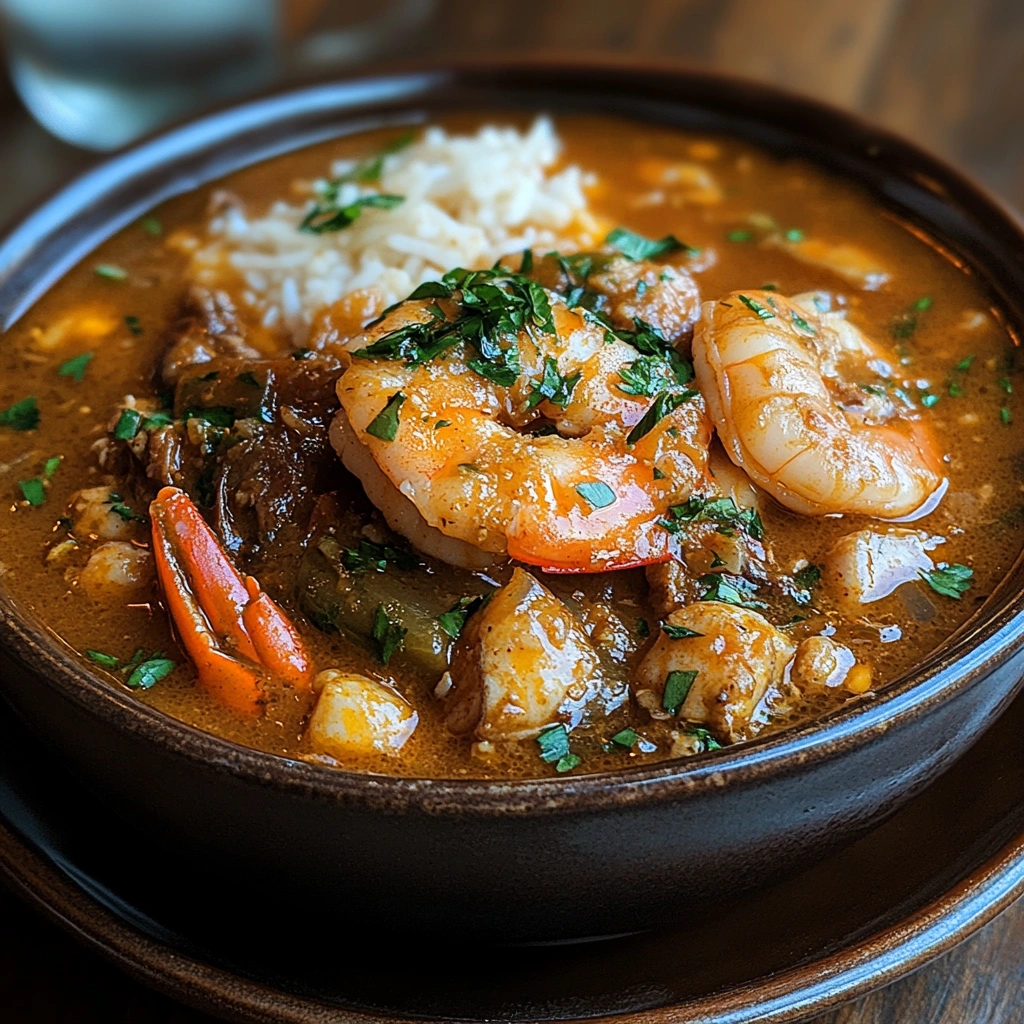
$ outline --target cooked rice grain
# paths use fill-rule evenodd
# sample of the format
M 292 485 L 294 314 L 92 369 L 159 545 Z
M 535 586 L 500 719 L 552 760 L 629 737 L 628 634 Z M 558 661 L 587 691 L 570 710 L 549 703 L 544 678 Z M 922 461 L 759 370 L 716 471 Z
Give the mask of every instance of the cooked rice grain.
M 344 230 L 318 235 L 297 230 L 326 180 L 304 187 L 310 196 L 302 205 L 276 200 L 265 213 L 254 215 L 234 204 L 223 205 L 210 219 L 206 240 L 184 240 L 183 247 L 192 250 L 192 269 L 197 280 L 211 285 L 243 281 L 245 300 L 259 310 L 267 326 L 283 325 L 301 345 L 313 313 L 356 289 L 378 288 L 386 305 L 399 300 L 424 281 L 435 280 L 454 267 L 486 268 L 504 255 L 527 248 L 573 250 L 593 245 L 603 232 L 588 207 L 585 189 L 593 180 L 574 164 L 557 169 L 561 144 L 550 120 L 541 116 L 526 133 L 488 125 L 471 136 L 450 135 L 439 127 L 429 127 L 418 141 L 385 159 L 380 181 L 370 186 L 347 182 L 339 191 L 338 206 L 346 205 L 362 195 L 379 192 L 405 196 L 404 202 L 393 210 L 365 209 L 355 222 Z M 333 178 L 353 169 L 356 161 L 338 161 L 329 169 Z

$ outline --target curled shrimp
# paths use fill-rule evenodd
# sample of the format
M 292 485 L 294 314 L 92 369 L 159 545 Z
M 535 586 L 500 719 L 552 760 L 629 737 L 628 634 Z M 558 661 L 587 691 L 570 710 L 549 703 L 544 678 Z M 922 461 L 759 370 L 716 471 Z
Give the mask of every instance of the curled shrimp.
M 837 312 L 818 313 L 814 307 L 765 291 L 750 291 L 705 304 L 692 344 L 696 378 L 730 459 L 785 507 L 807 515 L 855 513 L 887 520 L 914 518 L 930 510 L 941 496 L 945 484 L 937 442 L 926 423 L 884 396 L 870 394 L 852 381 L 887 374 L 886 354 Z
M 344 421 L 331 432 L 346 466 L 359 478 L 392 525 L 425 551 L 457 564 L 478 566 L 481 550 L 495 560 L 507 557 L 554 572 L 590 572 L 653 563 L 670 557 L 670 537 L 658 524 L 669 508 L 709 485 L 706 457 L 712 428 L 699 392 L 685 387 L 668 351 L 644 355 L 633 344 L 518 274 L 493 271 L 463 278 L 461 288 L 438 286 L 435 302 L 413 297 L 347 346 L 354 357 L 337 385 Z M 465 297 L 471 288 L 503 316 L 494 332 L 474 341 L 459 333 L 475 313 Z M 513 333 L 505 329 L 518 316 L 522 326 Z M 431 544 L 443 536 L 459 544 Z M 518 299 L 528 304 L 524 323 Z M 644 375 L 645 386 L 636 386 L 637 373 Z M 419 520 L 410 521 L 410 503 Z

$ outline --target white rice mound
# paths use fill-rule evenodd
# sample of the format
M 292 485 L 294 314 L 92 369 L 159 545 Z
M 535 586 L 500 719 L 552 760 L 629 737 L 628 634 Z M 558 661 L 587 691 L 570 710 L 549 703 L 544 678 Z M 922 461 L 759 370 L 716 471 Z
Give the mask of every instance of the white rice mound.
M 380 181 L 367 185 L 346 182 L 340 189 L 337 205 L 344 206 L 360 196 L 379 192 L 405 196 L 403 203 L 391 210 L 364 208 L 356 221 L 342 230 L 318 235 L 297 229 L 327 181 L 292 184 L 306 199 L 297 205 L 278 198 L 265 212 L 251 213 L 229 202 L 210 219 L 207 238 L 188 240 L 195 280 L 212 286 L 243 280 L 245 301 L 257 310 L 268 327 L 283 326 L 300 345 L 315 311 L 358 289 L 377 288 L 387 304 L 401 300 L 423 281 L 436 280 L 453 267 L 484 268 L 501 257 L 524 249 L 573 251 L 592 246 L 603 233 L 589 209 L 585 191 L 595 180 L 575 165 L 559 166 L 561 143 L 549 118 L 539 117 L 525 133 L 509 127 L 484 126 L 475 135 L 451 135 L 439 127 L 429 127 L 416 142 L 385 158 Z M 337 161 L 329 168 L 332 179 L 352 170 L 357 161 Z

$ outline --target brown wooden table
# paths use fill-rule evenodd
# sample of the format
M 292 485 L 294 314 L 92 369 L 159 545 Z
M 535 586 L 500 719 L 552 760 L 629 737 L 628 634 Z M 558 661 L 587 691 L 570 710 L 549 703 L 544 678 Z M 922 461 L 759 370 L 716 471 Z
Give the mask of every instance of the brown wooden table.
M 1011 203 L 1024 210 L 1024 0 L 600 0 L 516 0 L 510 4 L 480 0 L 440 0 L 433 22 L 395 55 L 431 57 L 487 53 L 600 53 L 669 59 L 770 81 L 856 110 L 916 140 L 970 170 Z M 0 892 L 0 1019 L 14 1024 L 198 1024 L 209 1019 L 142 989 Z M 967 943 L 910 978 L 818 1019 L 815 1024 L 1022 1024 L 1024 1018 L 1024 904 L 1020 902 Z M 26 117 L 10 92 L 0 95 L 0 165 L 4 170 L 4 188 L 0 192 L 0 219 L 5 219 L 90 159 L 47 136 Z M 328 22 L 351 4 L 340 4 L 323 15 Z

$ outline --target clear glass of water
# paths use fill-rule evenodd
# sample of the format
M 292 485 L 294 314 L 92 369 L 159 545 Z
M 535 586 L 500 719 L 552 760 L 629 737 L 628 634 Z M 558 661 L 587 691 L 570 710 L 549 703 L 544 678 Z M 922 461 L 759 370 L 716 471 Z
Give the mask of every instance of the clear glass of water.
M 285 73 L 310 73 L 377 55 L 390 41 L 430 17 L 434 0 L 389 0 L 364 9 L 364 20 L 333 30 L 309 31 L 325 6 L 324 0 L 0 0 L 11 79 L 27 108 L 42 125 L 62 139 L 90 149 L 115 149 L 165 122 L 205 106 L 266 87 Z

